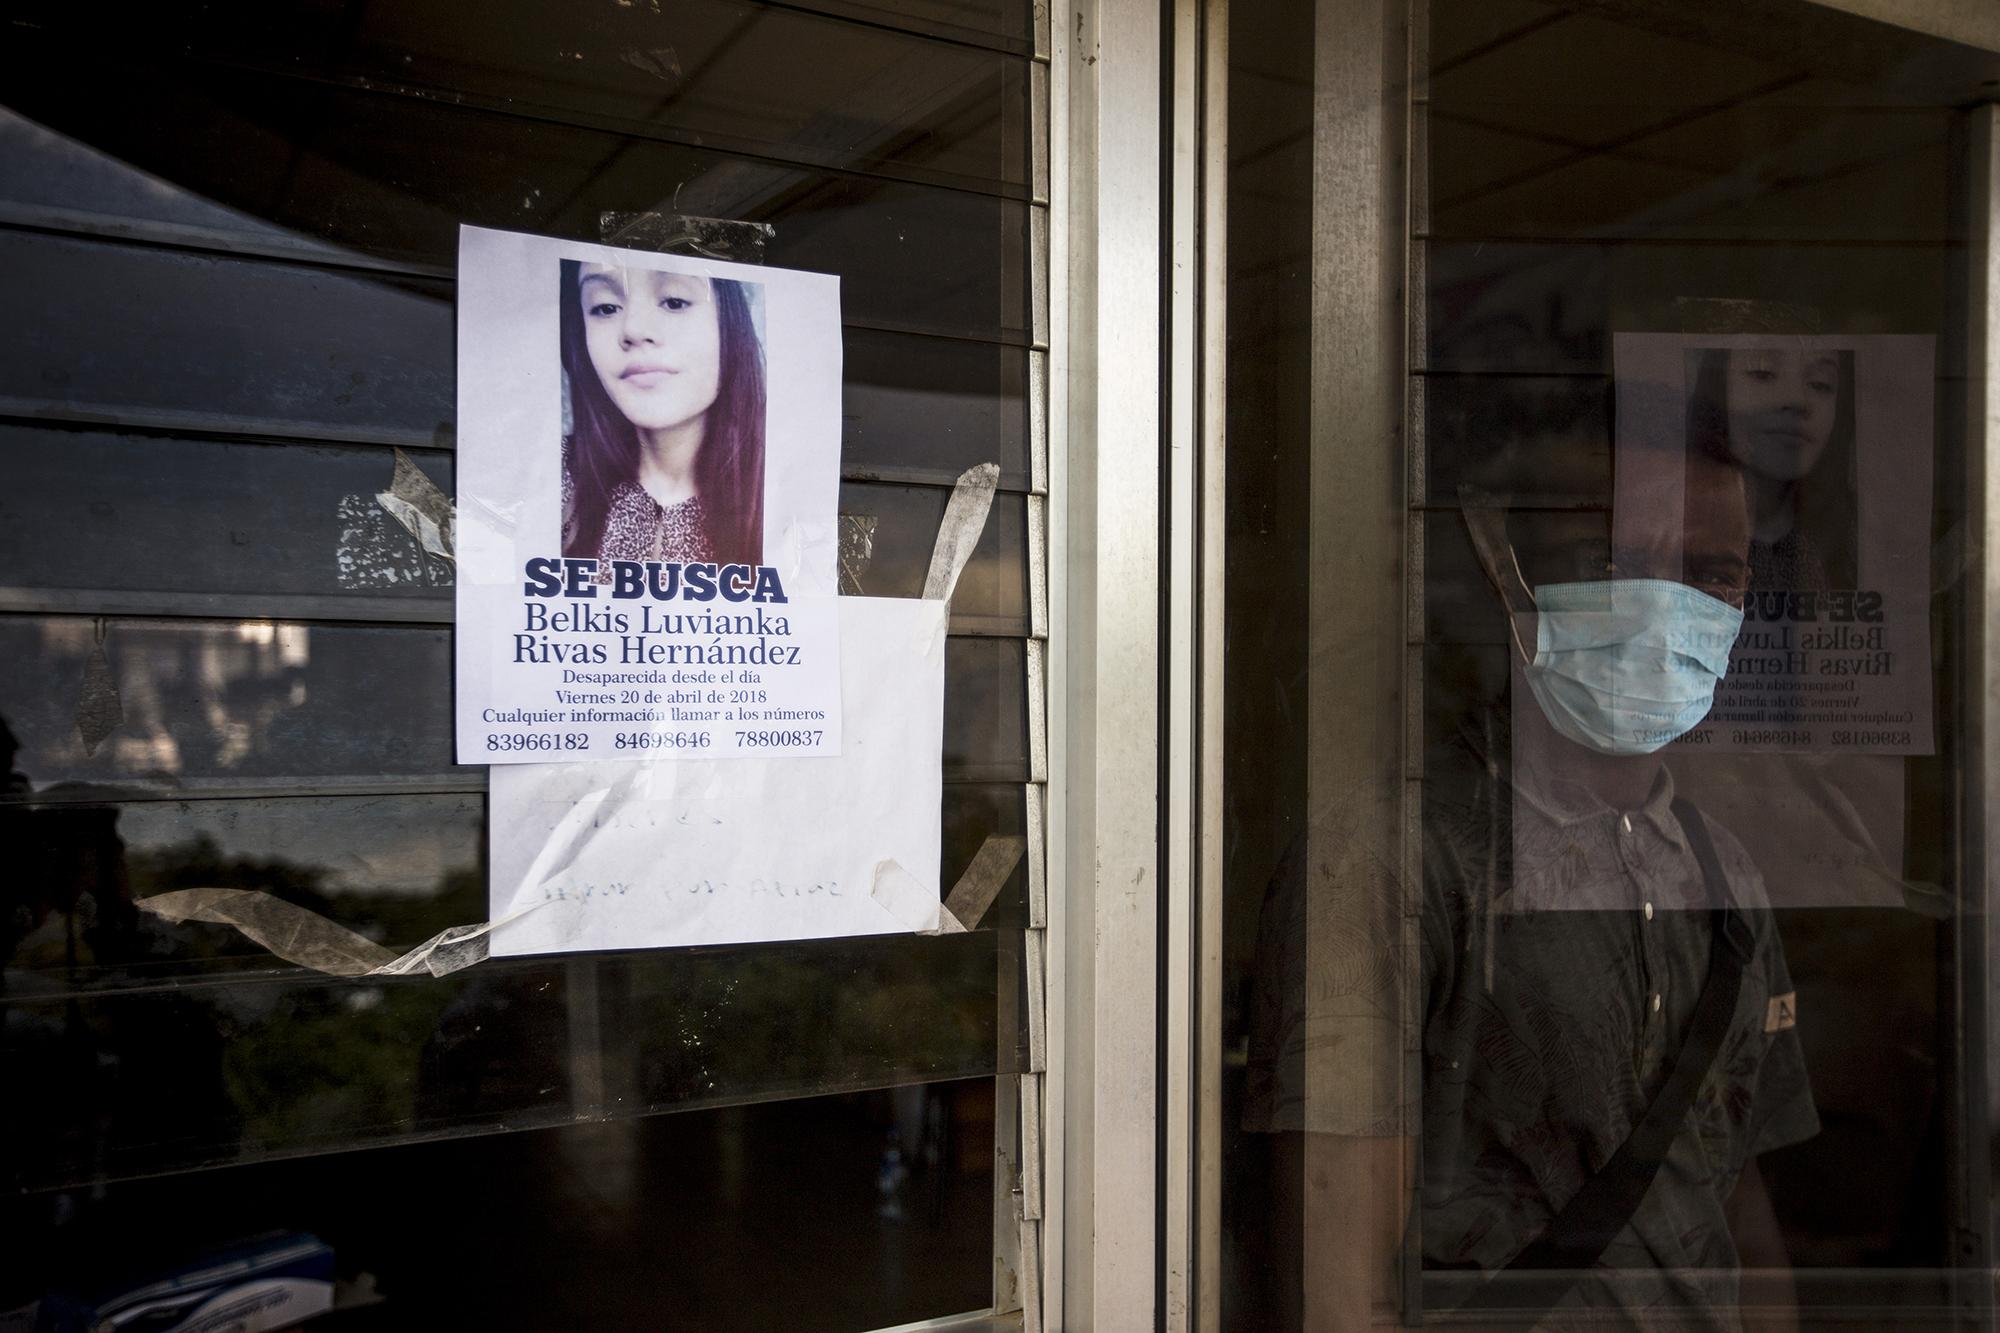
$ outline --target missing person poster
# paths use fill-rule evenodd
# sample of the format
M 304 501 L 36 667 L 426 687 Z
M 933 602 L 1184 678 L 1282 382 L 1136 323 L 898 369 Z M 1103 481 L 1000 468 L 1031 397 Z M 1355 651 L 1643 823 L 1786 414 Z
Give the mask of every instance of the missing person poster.
M 1927 335 L 1615 334 L 1617 422 L 1612 564 L 1678 540 L 1686 583 L 1742 587 L 1743 615 L 1707 716 L 1671 744 L 1671 754 L 1761 751 L 1830 754 L 1932 754 L 1934 747 L 1929 609 L 1933 440 L 1934 340 Z M 1740 475 L 1747 505 L 1696 504 L 1687 468 L 1644 467 L 1644 459 L 1675 454 L 1718 462 Z
M 457 757 L 464 764 L 839 754 L 841 747 L 840 637 L 837 609 L 837 501 L 842 379 L 838 278 L 466 227 L 461 228 L 458 294 Z

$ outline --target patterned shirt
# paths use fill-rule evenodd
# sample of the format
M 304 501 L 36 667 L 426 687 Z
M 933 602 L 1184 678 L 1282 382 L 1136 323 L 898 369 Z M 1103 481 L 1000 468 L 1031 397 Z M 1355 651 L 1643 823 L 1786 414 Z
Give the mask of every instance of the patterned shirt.
M 1818 546 L 1803 529 L 1795 528 L 1774 542 L 1753 541 L 1750 546 L 1751 588 L 1758 591 L 1769 590 L 1826 592 L 1832 589 L 1825 559 Z
M 1321 880 L 1323 899 L 1337 885 L 1356 902 L 1315 904 L 1323 962 L 1309 992 L 1305 961 L 1309 920 L 1303 856 L 1289 857 L 1267 898 L 1260 936 L 1246 1128 L 1356 1134 L 1406 1133 L 1422 1125 L 1420 1244 L 1427 1271 L 1502 1269 L 1622 1144 L 1668 1075 L 1707 976 L 1711 939 L 1710 894 L 1672 810 L 1672 781 L 1664 771 L 1641 807 L 1623 812 L 1559 783 L 1519 787 L 1461 743 L 1427 771 L 1419 979 L 1410 1007 L 1421 1030 L 1420 1077 L 1402 1072 L 1400 947 L 1385 935 L 1402 914 L 1384 877 L 1338 872 Z M 1591 1329 L 1734 1329 L 1737 1258 L 1723 1209 L 1740 1172 L 1753 1156 L 1808 1138 L 1818 1130 L 1794 1020 L 1796 1000 L 1759 876 L 1737 842 L 1711 820 L 1707 827 L 1755 943 L 1731 1028 L 1665 1161 L 1635 1215 L 1549 1321 L 1555 1327 L 1583 1316 Z M 1480 1274 L 1439 1271 L 1426 1284 L 1426 1302 L 1448 1310 L 1467 1299 Z
M 664 507 L 635 482 L 620 482 L 612 491 L 598 552 L 600 582 L 610 582 L 609 562 L 616 560 L 639 561 L 652 560 L 683 563 L 712 562 L 716 559 L 706 524 L 706 514 L 698 494 Z M 562 484 L 562 501 L 564 550 L 570 547 L 575 491 L 566 448 Z

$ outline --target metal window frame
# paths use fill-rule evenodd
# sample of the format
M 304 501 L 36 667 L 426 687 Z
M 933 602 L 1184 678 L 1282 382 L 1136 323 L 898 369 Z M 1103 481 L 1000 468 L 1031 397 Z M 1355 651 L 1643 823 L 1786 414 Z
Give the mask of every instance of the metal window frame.
M 1172 15 L 1169 118 L 1173 142 L 1169 211 L 1167 492 L 1164 757 L 1165 761 L 1163 1014 L 1162 1323 L 1169 1333 L 1218 1326 L 1220 1318 L 1220 1153 L 1201 1149 L 1218 1138 L 1221 1111 L 1222 899 L 1201 886 L 1219 884 L 1222 870 L 1222 705 L 1224 682 L 1225 460 L 1228 0 L 1178 0 Z
M 1158 0 L 1084 0 L 1053 32 L 1051 179 L 1059 196 L 1050 214 L 1049 767 L 1053 781 L 1047 813 L 1050 859 L 1046 1193 L 1043 1233 L 1045 1326 L 1079 1332 L 1152 1326 L 1157 1308 L 1159 798 L 1163 238 L 1161 61 L 1167 37 Z
M 1965 340 L 1965 491 L 1969 509 L 1980 525 L 1976 556 L 1966 574 L 1962 604 L 1967 628 L 1959 668 L 1965 687 L 1960 720 L 1963 730 L 1957 877 L 1962 905 L 1958 914 L 1956 1024 L 1960 1034 L 1955 1115 L 1964 1138 L 1968 1127 L 1991 1127 L 1989 1046 L 1995 1021 L 1992 971 L 2000 930 L 1992 905 L 2000 877 L 2000 840 L 1989 832 L 2000 790 L 2000 637 L 2000 562 L 1992 558 L 2000 522 L 2000 366 L 2000 338 L 1994 326 L 2000 307 L 2000 108 L 1988 103 L 1965 112 L 1963 157 L 1965 250 L 1962 329 Z M 1992 1172 L 1984 1153 L 1967 1153 L 1947 1190 L 1953 1225 L 1953 1302 L 1967 1327 L 1994 1328 L 1995 1308 L 1991 1268 L 1995 1246 Z M 2000 15 L 1991 46 L 2000 50 Z
M 1030 339 L 1026 415 L 1029 483 L 1027 497 L 1028 618 L 1025 660 L 1029 769 L 1024 791 L 1028 912 L 1018 941 L 1003 935 L 997 950 L 996 985 L 999 1043 L 994 1081 L 995 1115 L 992 1173 L 992 1305 L 985 1309 L 927 1319 L 873 1333 L 1025 1330 L 1064 1326 L 1050 1276 L 1061 1271 L 1051 1236 L 1061 1236 L 1060 1069 L 1050 1063 L 1062 1010 L 1060 938 L 1064 907 L 1050 896 L 1051 882 L 1060 883 L 1060 848 L 1055 838 L 1066 787 L 1059 755 L 1062 718 L 1053 684 L 1064 628 L 1055 615 L 1066 570 L 1057 504 L 1067 493 L 1062 455 L 1065 411 L 1067 226 L 1051 182 L 1063 180 L 1068 146 L 1053 128 L 1068 124 L 1067 46 L 1044 3 L 1035 6 L 1028 76 L 1030 189 L 1026 244 Z
M 1161 1291 L 1162 1223 L 1177 1243 L 1181 1282 L 1200 1271 L 1192 1246 L 1219 1263 L 1219 1235 L 1202 1231 L 1220 1187 L 1212 1175 L 1187 1192 L 1161 1166 L 1193 1157 L 1199 1104 L 1219 1103 L 1218 1079 L 1197 1067 L 1189 1023 L 1220 1021 L 1219 970 L 1209 965 L 1196 1010 L 1176 1001 L 1192 974 L 1193 849 L 1219 854 L 1219 836 L 1195 838 L 1190 819 L 1219 820 L 1219 806 L 1181 776 L 1165 794 L 1162 764 L 1193 746 L 1186 708 L 1205 672 L 1220 673 L 1220 616 L 1188 596 L 1195 559 L 1169 556 L 1200 525 L 1213 536 L 1199 567 L 1220 599 L 1220 396 L 1199 393 L 1198 365 L 1221 366 L 1221 190 L 1201 191 L 1203 169 L 1219 180 L 1223 145 L 1203 138 L 1199 82 L 1226 68 L 1205 45 L 1202 13 L 1225 14 L 1226 0 L 1173 0 L 1171 20 L 1159 0 L 1085 0 L 1057 22 L 1036 6 L 1035 183 L 1031 212 L 1030 565 L 1028 860 L 1030 912 L 1018 973 L 1003 949 L 1001 987 L 1024 980 L 1027 1062 L 996 1076 L 995 1306 L 909 1328 L 1116 1329 L 1152 1327 L 1164 1307 L 1172 1327 L 1186 1327 L 1186 1293 Z M 1161 987 L 1162 906 L 1176 924 L 1168 989 Z M 1162 61 L 1175 52 L 1174 117 L 1162 116 Z M 1214 441 L 1196 473 L 1191 445 L 1197 429 Z M 1190 648 L 1197 623 L 1208 628 L 1197 664 Z M 1201 735 L 1219 743 L 1218 704 Z M 1175 1024 L 1163 1065 L 1162 1013 Z M 1162 590 L 1172 585 L 1178 609 L 1163 614 Z M 1219 126 L 1221 83 L 1207 87 Z M 1209 268 L 1194 262 L 1198 246 L 1217 258 Z M 1199 329 L 1200 297 L 1216 314 Z M 1219 939 L 1219 900 L 1207 938 Z M 1163 793 L 1177 813 L 1162 822 Z M 1205 1308 L 1220 1311 L 1211 1282 Z M 1161 156 L 1172 131 L 1172 166 Z

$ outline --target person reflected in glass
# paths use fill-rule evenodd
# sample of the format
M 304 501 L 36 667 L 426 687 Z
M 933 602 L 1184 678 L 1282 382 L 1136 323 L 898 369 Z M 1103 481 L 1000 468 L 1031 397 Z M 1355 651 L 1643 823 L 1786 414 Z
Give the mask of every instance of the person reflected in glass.
M 1765 482 L 1736 449 L 1653 447 L 1620 451 L 1620 495 L 1682 497 L 1682 504 L 1626 505 L 1616 517 L 1468 509 L 1476 550 L 1507 611 L 1517 679 L 1509 716 L 1490 715 L 1459 738 L 1462 763 L 1438 763 L 1426 812 L 1423 1249 L 1429 1266 L 1500 1274 L 1480 1300 L 1593 1311 L 1590 1328 L 1793 1328 L 1787 1258 L 1757 1158 L 1818 1132 L 1797 1028 L 1797 1002 L 1759 871 L 1730 832 L 1677 794 L 1660 751 L 1702 721 L 1725 674 L 1752 581 L 1753 493 Z M 1759 1270 L 1752 1300 L 1738 1288 L 1738 1269 Z M 1671 1088 L 1679 1080 L 1691 1090 L 1677 1109 Z M 1590 1193 L 1616 1202 L 1591 1212 Z
M 1745 469 L 1753 518 L 1750 558 L 1753 589 L 1823 592 L 1857 587 L 1857 507 L 1854 382 L 1852 352 L 1811 348 L 1800 340 L 1788 345 L 1695 351 L 1688 418 L 1689 448 L 1696 453 L 1722 452 Z
M 1259 927 L 1245 1127 L 1273 1134 L 1277 1178 L 1307 1235 L 1300 1324 L 1316 1328 L 1368 1328 L 1387 1279 L 1348 1256 L 1398 1250 L 1393 1228 L 1422 1256 L 1424 1306 L 1510 1328 L 1781 1330 L 1794 1326 L 1788 1260 L 1758 1158 L 1817 1133 L 1792 984 L 1759 871 L 1730 832 L 1678 794 L 1660 751 L 1706 716 L 1727 666 L 1750 584 L 1751 518 L 1743 466 L 1726 450 L 1687 452 L 1677 442 L 1619 450 L 1619 495 L 1671 498 L 1624 513 L 1529 508 L 1468 492 L 1463 511 L 1484 575 L 1498 593 L 1500 649 L 1462 648 L 1458 667 L 1440 666 L 1428 708 L 1454 721 L 1424 756 L 1422 884 L 1407 889 L 1335 827 L 1296 840 L 1273 879 Z M 1355 1202 L 1399 1200 L 1410 1133 L 1421 1133 L 1415 1214 Z M 1405 1067 L 1406 1022 L 1418 1024 L 1420 1071 Z M 1414 897 L 1421 908 L 1414 958 L 1403 944 Z
M 727 279 L 563 260 L 560 332 L 562 363 L 568 390 L 568 433 L 563 443 L 562 540 L 565 557 L 616 560 L 761 564 L 763 553 L 766 391 L 763 355 L 748 285 Z

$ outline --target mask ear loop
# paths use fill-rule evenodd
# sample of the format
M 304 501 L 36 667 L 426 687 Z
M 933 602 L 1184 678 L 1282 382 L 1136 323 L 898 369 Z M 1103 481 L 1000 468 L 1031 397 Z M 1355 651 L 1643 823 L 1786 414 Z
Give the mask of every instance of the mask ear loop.
M 1503 508 L 1491 497 L 1469 486 L 1460 486 L 1461 515 L 1481 567 L 1503 603 L 1512 640 L 1524 665 L 1532 665 L 1534 657 L 1521 637 L 1520 617 L 1534 607 L 1536 599 L 1519 564 L 1517 554 L 1505 535 Z

